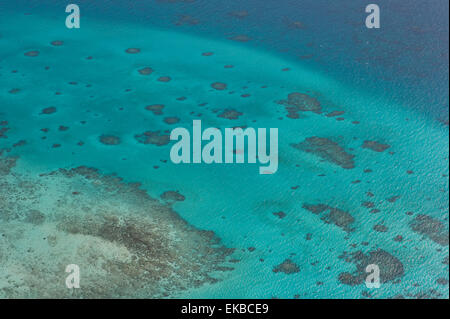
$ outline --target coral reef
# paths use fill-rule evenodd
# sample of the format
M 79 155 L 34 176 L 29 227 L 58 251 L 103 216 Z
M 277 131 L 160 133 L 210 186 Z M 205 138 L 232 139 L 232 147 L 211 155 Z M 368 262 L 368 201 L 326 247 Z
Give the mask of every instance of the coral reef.
M 151 144 L 159 146 L 162 146 L 167 144 L 170 142 L 170 138 L 168 134 L 163 134 L 159 131 L 147 131 L 143 133 L 135 135 L 135 139 L 140 143 L 145 144 Z
M 211 84 L 211 87 L 217 90 L 223 90 L 227 89 L 227 84 L 225 83 L 219 82 L 215 82 Z
M 294 119 L 301 117 L 298 112 L 308 112 L 321 113 L 322 108 L 320 102 L 315 98 L 303 93 L 296 92 L 288 94 L 288 100 L 281 100 L 276 103 L 283 105 L 288 113 L 287 117 Z
M 363 142 L 362 148 L 364 148 L 369 149 L 376 152 L 383 152 L 391 146 L 387 144 L 383 144 L 376 141 L 371 141 L 367 140 Z
M 442 246 L 449 246 L 449 230 L 445 228 L 444 224 L 440 221 L 427 215 L 420 214 L 415 216 L 414 220 L 410 223 L 410 227 L 413 231 L 426 237 L 430 239 L 438 244 Z
M 138 48 L 129 48 L 125 50 L 125 52 L 131 54 L 135 54 L 140 53 L 141 50 Z
M 155 115 L 161 115 L 163 114 L 162 110 L 164 109 L 164 105 L 160 104 L 152 104 L 154 105 L 149 105 L 144 108 L 149 111 L 150 111 Z
M 121 141 L 119 137 L 111 135 L 101 135 L 99 138 L 99 140 L 102 144 L 107 145 L 117 145 L 121 143 Z
M 36 57 L 41 53 L 37 50 L 32 50 L 34 51 L 28 51 L 24 53 L 25 56 L 30 57 Z
M 231 120 L 235 120 L 239 118 L 239 116 L 243 115 L 244 114 L 240 112 L 233 109 L 226 109 L 221 113 L 217 116 L 219 117 Z
M 114 175 L 103 175 L 98 170 L 86 167 L 58 170 L 40 175 L 11 172 L 15 165 L 17 158 L 0 157 L 0 208 L 0 238 L 0 279 L 3 284 L 0 288 L 0 298 L 116 298 L 120 297 L 151 298 L 174 297 L 184 290 L 218 282 L 231 268 L 226 266 L 233 249 L 223 247 L 213 232 L 199 230 L 186 222 L 167 204 L 163 204 L 151 197 L 135 183 L 126 183 Z M 75 290 L 67 289 L 65 282 L 67 275 L 65 269 L 68 264 L 79 265 L 81 277 L 80 288 Z
M 349 254 L 344 252 L 341 258 L 348 262 L 354 263 L 356 266 L 356 270 L 352 273 L 344 272 L 339 275 L 339 281 L 344 284 L 352 286 L 363 284 L 367 276 L 366 267 L 371 264 L 374 264 L 378 266 L 380 270 L 380 283 L 392 282 L 397 279 L 402 277 L 404 274 L 404 267 L 400 260 L 383 249 L 376 249 L 378 250 L 371 251 L 365 254 L 361 251 L 354 252 Z
M 51 42 L 51 45 L 56 46 L 61 46 L 65 43 L 61 40 L 55 40 Z
M 57 111 L 56 107 L 49 107 L 42 109 L 41 114 L 45 114 L 47 115 L 55 113 Z
M 289 259 L 286 259 L 280 264 L 274 267 L 272 271 L 275 273 L 281 272 L 285 274 L 291 274 L 298 273 L 300 270 L 299 266 Z
M 355 220 L 353 216 L 349 213 L 343 210 L 329 206 L 325 204 L 309 204 L 305 203 L 302 207 L 307 210 L 313 213 L 318 215 L 328 210 L 327 214 L 322 215 L 321 220 L 326 223 L 335 225 L 347 232 L 354 231 L 351 227 Z
M 304 139 L 306 140 L 297 144 L 291 144 L 291 146 L 302 151 L 313 154 L 329 162 L 340 166 L 345 169 L 351 169 L 355 167 L 354 159 L 354 155 L 348 153 L 340 146 L 335 142 L 327 138 L 319 137 L 315 136 Z
M 150 67 L 145 67 L 143 68 L 138 70 L 138 73 L 142 75 L 149 75 L 153 73 L 153 69 Z
M 164 118 L 164 122 L 168 124 L 175 124 L 179 122 L 181 120 L 177 117 L 173 116 L 171 117 L 166 117 Z
M 160 195 L 161 199 L 168 201 L 183 201 L 185 200 L 185 196 L 181 194 L 177 191 L 166 191 Z

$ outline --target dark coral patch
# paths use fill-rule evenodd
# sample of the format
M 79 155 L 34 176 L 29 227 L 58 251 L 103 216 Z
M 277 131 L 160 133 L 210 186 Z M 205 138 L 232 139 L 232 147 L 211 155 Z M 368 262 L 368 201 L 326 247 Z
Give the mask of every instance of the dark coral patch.
M 392 196 L 392 197 L 386 199 L 388 202 L 393 203 L 397 201 L 401 196 L 397 195 L 396 196 Z
M 183 201 L 185 200 L 185 196 L 179 193 L 179 191 L 166 191 L 160 195 L 161 199 L 165 200 L 174 201 Z
M 277 103 L 285 106 L 286 111 L 288 111 L 287 117 L 295 119 L 300 117 L 298 113 L 299 111 L 306 112 L 311 111 L 309 112 L 320 113 L 322 109 L 320 102 L 315 98 L 302 93 L 295 92 L 288 94 L 288 100 L 283 100 L 277 101 Z
M 249 36 L 245 35 L 238 35 L 234 36 L 229 38 L 229 39 L 234 41 L 241 42 L 247 42 L 251 41 L 251 38 Z
M 369 149 L 376 152 L 383 152 L 391 146 L 387 144 L 383 144 L 376 141 L 371 141 L 367 140 L 363 142 L 362 148 Z
M 225 83 L 219 82 L 215 82 L 211 84 L 211 87 L 217 90 L 226 90 L 227 88 L 227 84 Z
M 51 45 L 56 46 L 61 46 L 65 43 L 61 40 L 55 40 L 51 42 Z
M 163 114 L 162 110 L 164 109 L 164 105 L 160 104 L 152 104 L 154 105 L 149 105 L 144 108 L 149 111 L 150 111 L 155 115 L 161 115 Z
M 168 124 L 175 124 L 179 122 L 181 120 L 177 117 L 166 117 L 165 119 L 164 117 L 164 122 Z
M 448 279 L 442 277 L 440 278 L 439 278 L 435 281 L 440 285 L 446 285 L 444 286 L 448 285 L 449 281 Z
M 344 111 L 333 111 L 329 113 L 325 116 L 328 117 L 332 117 L 339 116 L 345 113 Z
M 159 82 L 169 82 L 171 81 L 171 77 L 167 76 L 162 76 L 157 79 Z
M 18 159 L 18 157 L 3 157 L 1 156 L 2 152 L 0 150 L 0 176 L 4 176 L 10 174 L 11 170 L 16 166 L 16 163 Z
M 201 54 L 203 55 L 201 56 L 211 56 L 215 53 L 211 52 L 205 52 Z
M 307 210 L 315 214 L 319 214 L 325 211 L 329 208 L 329 206 L 325 204 L 321 204 L 313 205 L 315 204 L 310 204 L 305 203 L 302 207 Z
M 25 56 L 30 57 L 37 57 L 39 55 L 39 51 L 37 50 L 32 50 L 34 51 L 29 51 L 24 53 Z
M 131 54 L 135 54 L 140 53 L 141 50 L 138 48 L 129 48 L 125 50 L 125 52 Z
M 321 218 L 324 222 L 333 224 L 341 228 L 346 231 L 350 231 L 354 230 L 350 228 L 350 225 L 353 224 L 354 220 L 353 216 L 351 215 L 347 212 L 336 208 L 332 208 L 330 207 L 329 213 Z
M 10 94 L 16 94 L 20 92 L 21 90 L 18 88 L 14 88 L 8 91 Z
M 415 216 L 414 220 L 410 224 L 410 228 L 415 232 L 429 238 L 433 241 L 442 246 L 449 246 L 449 230 L 445 228 L 444 224 L 440 221 L 427 215 L 421 214 Z
M 7 127 L 3 127 L 1 128 L 0 129 L 0 138 L 8 138 L 6 134 L 6 132 L 10 130 L 11 129 Z
M 27 141 L 25 140 L 21 140 L 13 144 L 13 147 L 18 147 L 23 146 L 27 144 Z
M 247 17 L 249 14 L 247 10 L 242 10 L 238 11 L 234 11 L 229 13 L 229 15 L 234 17 L 242 19 L 243 18 Z
M 49 107 L 42 109 L 41 114 L 45 114 L 47 115 L 55 113 L 57 111 L 56 107 Z
M 174 297 L 187 290 L 207 283 L 213 284 L 221 280 L 217 273 L 233 270 L 224 264 L 234 250 L 221 245 L 219 240 L 212 231 L 206 231 L 195 228 L 180 217 L 170 206 L 151 197 L 135 183 L 125 183 L 118 176 L 101 174 L 97 170 L 83 167 L 64 169 L 38 175 L 39 181 L 14 171 L 14 182 L 9 178 L 3 178 L 0 190 L 1 250 L 0 267 L 3 275 L 12 279 L 10 289 L 0 289 L 0 296 L 23 298 L 54 298 L 58 297 L 71 298 L 73 294 L 65 286 L 58 283 L 58 269 L 74 258 L 83 269 L 84 287 L 76 293 L 78 298 L 135 298 L 143 295 L 152 298 Z M 52 185 L 58 185 L 53 191 L 45 212 L 40 210 L 39 203 L 29 199 L 45 196 Z M 0 156 L 0 175 L 8 174 L 14 163 Z M 16 239 L 27 240 L 25 246 L 26 256 L 19 256 Z M 29 273 L 15 270 L 31 268 L 38 278 L 29 282 Z M 37 237 L 44 239 L 44 252 L 35 249 Z M 9 236 L 20 231 L 20 236 Z M 64 245 L 68 241 L 74 245 Z M 77 215 L 69 213 L 76 211 Z
M 300 270 L 299 266 L 289 259 L 286 259 L 280 264 L 274 267 L 272 271 L 275 273 L 281 272 L 287 274 L 291 274 L 298 273 Z
M 348 153 L 340 146 L 335 142 L 327 138 L 317 137 L 311 137 L 304 140 L 304 141 L 297 144 L 291 144 L 291 146 L 302 151 L 313 154 L 327 161 L 340 166 L 345 169 L 351 169 L 355 167 L 354 159 L 354 155 Z
M 378 232 L 387 232 L 388 230 L 388 229 L 385 225 L 379 224 L 377 224 L 373 226 L 373 230 L 377 231 Z
M 196 25 L 200 23 L 199 19 L 196 18 L 190 15 L 180 15 L 179 19 L 174 23 L 174 24 L 178 26 L 187 25 Z
M 325 204 L 309 204 L 305 203 L 302 207 L 307 210 L 317 215 L 321 214 L 321 220 L 328 224 L 334 224 L 342 229 L 347 232 L 354 231 L 351 227 L 355 220 L 353 216 L 349 213 L 343 210 L 336 208 L 330 206 Z M 328 211 L 325 215 L 321 213 Z
M 379 249 L 365 254 L 361 251 L 350 254 L 344 253 L 340 258 L 344 259 L 348 262 L 353 262 L 356 266 L 355 272 L 351 274 L 347 272 L 341 273 L 338 278 L 341 283 L 352 286 L 358 285 L 364 283 L 367 276 L 366 267 L 369 265 L 373 264 L 378 266 L 380 270 L 380 282 L 383 283 L 389 282 L 401 277 L 404 275 L 404 267 L 400 260 L 382 249 Z
M 222 112 L 222 113 L 218 115 L 218 117 L 223 118 L 225 118 L 231 120 L 235 120 L 239 118 L 239 116 L 243 115 L 244 114 L 240 112 L 233 109 L 227 109 Z
M 144 75 L 150 75 L 153 71 L 154 70 L 150 67 L 145 67 L 143 68 L 138 70 L 139 74 Z
M 275 212 L 272 214 L 278 217 L 278 218 L 283 219 L 285 216 L 286 218 L 286 213 L 285 213 L 282 211 L 278 212 Z
M 39 225 L 43 223 L 45 220 L 45 215 L 41 212 L 39 210 L 33 209 L 29 211 L 26 214 L 24 221 L 35 225 Z
M 135 135 L 135 139 L 140 143 L 145 144 L 151 144 L 159 146 L 162 146 L 167 144 L 170 142 L 170 138 L 168 134 L 163 134 L 159 131 L 147 131 L 143 133 Z
M 112 135 L 101 135 L 99 138 L 99 140 L 102 144 L 107 145 L 118 145 L 121 143 L 121 139 L 119 137 Z
M 362 206 L 367 208 L 371 208 L 375 207 L 375 203 L 370 201 L 363 201 L 361 205 Z

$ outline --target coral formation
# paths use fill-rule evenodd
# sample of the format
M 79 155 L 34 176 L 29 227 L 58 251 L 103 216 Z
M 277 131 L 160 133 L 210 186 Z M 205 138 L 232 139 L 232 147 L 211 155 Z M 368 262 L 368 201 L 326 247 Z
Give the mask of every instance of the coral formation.
M 340 146 L 335 142 L 327 138 L 319 137 L 315 136 L 304 139 L 306 140 L 297 144 L 291 144 L 291 146 L 302 151 L 313 154 L 329 162 L 340 166 L 345 169 L 351 169 L 355 167 L 354 159 L 354 155 L 348 153 Z
M 286 259 L 280 264 L 274 267 L 272 271 L 275 273 L 281 272 L 285 274 L 291 274 L 298 273 L 300 270 L 299 266 L 289 259 Z
M 397 279 L 402 277 L 404 274 L 404 266 L 400 260 L 383 249 L 378 249 L 364 254 L 361 250 L 350 254 L 346 253 L 339 257 L 348 262 L 354 263 L 356 266 L 356 270 L 352 273 L 344 272 L 339 275 L 339 281 L 344 284 L 352 286 L 363 284 L 367 276 L 366 267 L 371 264 L 374 264 L 378 266 L 380 270 L 380 283 L 392 282 Z
M 159 146 L 167 145 L 170 141 L 169 135 L 168 134 L 164 134 L 159 131 L 147 131 L 143 133 L 135 135 L 135 139 L 140 143 L 145 144 L 151 144 Z
M 135 183 L 127 183 L 115 176 L 101 174 L 98 170 L 86 167 L 58 170 L 48 173 L 32 175 L 13 172 L 17 158 L 0 157 L 0 208 L 0 233 L 2 237 L 0 244 L 0 279 L 3 284 L 0 288 L 0 298 L 113 298 L 122 297 L 151 298 L 174 297 L 184 290 L 218 282 L 225 273 L 233 269 L 225 265 L 234 250 L 223 247 L 213 232 L 199 230 L 186 222 L 168 205 L 152 198 Z M 80 288 L 75 290 L 68 289 L 64 283 L 67 274 L 65 269 L 70 263 L 80 266 L 81 279 Z

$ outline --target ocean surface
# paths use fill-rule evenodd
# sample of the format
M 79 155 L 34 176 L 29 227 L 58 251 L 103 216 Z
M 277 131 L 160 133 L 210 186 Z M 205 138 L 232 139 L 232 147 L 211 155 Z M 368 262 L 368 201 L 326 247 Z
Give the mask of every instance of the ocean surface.
M 295 0 L 235 0 L 77 1 L 81 11 L 81 28 L 66 29 L 64 1 L 0 1 L 0 298 L 309 298 L 449 298 L 449 110 L 448 1 L 420 1 L 381 0 L 381 29 L 365 28 L 365 1 Z M 170 159 L 170 131 L 178 126 L 190 129 L 197 118 L 204 127 L 278 128 L 278 172 L 260 176 L 258 164 L 173 164 Z M 80 289 L 67 289 L 65 268 L 71 263 L 80 266 Z M 379 289 L 366 287 L 366 265 L 379 265 L 381 281 Z

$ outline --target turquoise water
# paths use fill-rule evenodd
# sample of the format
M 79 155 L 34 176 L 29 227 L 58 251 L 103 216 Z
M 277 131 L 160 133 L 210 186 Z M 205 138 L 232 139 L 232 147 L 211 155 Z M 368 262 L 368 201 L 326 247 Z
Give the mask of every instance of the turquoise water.
M 106 13 L 95 15 L 102 5 L 90 7 L 78 31 L 64 28 L 64 8 L 19 10 L 3 5 L 0 18 L 0 130 L 1 163 L 0 232 L 4 239 L 0 246 L 0 297 L 83 297 L 256 298 L 377 298 L 402 297 L 448 298 L 448 64 L 434 60 L 437 70 L 431 76 L 440 82 L 413 79 L 404 64 L 379 66 L 386 78 L 365 77 L 364 63 L 342 64 L 335 52 L 324 62 L 319 49 L 316 60 L 292 58 L 297 55 L 279 51 L 293 41 L 278 39 L 254 25 L 267 39 L 240 42 L 227 39 L 241 33 L 239 23 L 221 38 L 208 29 L 208 23 L 200 18 L 197 32 L 195 20 L 180 27 L 154 22 L 148 17 L 160 14 L 162 21 L 175 21 L 170 5 L 189 11 L 189 2 L 152 4 L 161 11 L 148 13 L 135 9 L 137 19 L 128 19 L 110 4 Z M 279 134 L 279 169 L 274 175 L 258 175 L 258 164 L 174 165 L 169 158 L 171 144 L 142 144 L 136 136 L 149 131 L 165 136 L 175 127 L 192 128 L 192 120 L 201 118 L 203 127 L 277 127 Z M 288 110 L 279 102 L 295 91 L 307 95 L 321 104 L 321 112 L 298 111 L 299 118 L 288 117 Z M 301 146 L 313 136 L 338 144 L 340 151 L 354 155 L 352 169 L 335 164 L 341 159 L 339 151 L 329 145 L 314 153 Z M 367 289 L 359 269 L 369 263 L 380 264 L 382 283 L 380 289 Z M 65 264 L 79 264 L 82 276 L 80 291 L 73 293 L 64 287 Z M 140 224 L 135 231 L 94 218 L 104 215 L 122 220 L 127 225 Z M 98 169 L 98 175 L 83 171 L 69 178 L 67 171 L 80 166 Z M 226 108 L 243 113 L 235 120 L 217 117 Z M 164 243 L 165 253 L 146 252 L 154 243 Z M 160 195 L 173 190 L 184 196 L 182 201 Z M 161 114 L 147 110 L 146 105 L 164 104 Z M 221 243 L 211 243 L 203 230 L 212 231 Z M 213 90 L 211 83 L 226 82 L 227 90 Z M 348 44 L 323 43 L 331 52 Z M 387 149 L 362 147 L 373 140 Z M 168 125 L 163 119 L 176 116 L 180 122 Z M 327 205 L 322 212 L 310 208 L 317 204 Z M 129 184 L 137 181 L 146 196 Z M 127 48 L 140 48 L 139 54 L 126 53 Z M 123 178 L 121 182 L 111 181 L 110 173 Z M 101 136 L 111 136 L 109 145 L 102 143 Z M 422 67 L 409 62 L 409 67 L 419 72 Z M 352 220 L 343 219 L 332 212 L 341 212 Z M 448 42 L 438 54 L 448 54 Z M 148 248 L 135 247 L 136 238 Z M 110 198 L 108 189 L 121 189 Z M 56 112 L 45 114 L 48 107 L 55 107 Z M 157 80 L 161 77 L 171 77 L 169 82 Z M 224 15 L 224 19 L 247 19 Z M 150 66 L 152 74 L 140 71 Z M 141 286 L 136 290 L 135 273 Z M 197 15 L 208 16 L 206 8 Z M 273 34 L 280 27 L 274 21 Z M 424 65 L 433 58 L 423 57 Z M 250 26 L 254 19 L 249 9 Z M 407 52 L 402 58 L 414 58 Z M 159 234 L 154 242 L 150 234 Z M 314 35 L 300 28 L 298 32 Z M 15 165 L 7 166 L 12 157 Z M 36 56 L 25 55 L 34 50 Z M 374 52 L 386 52 L 377 47 Z M 345 112 L 334 116 L 333 111 Z

